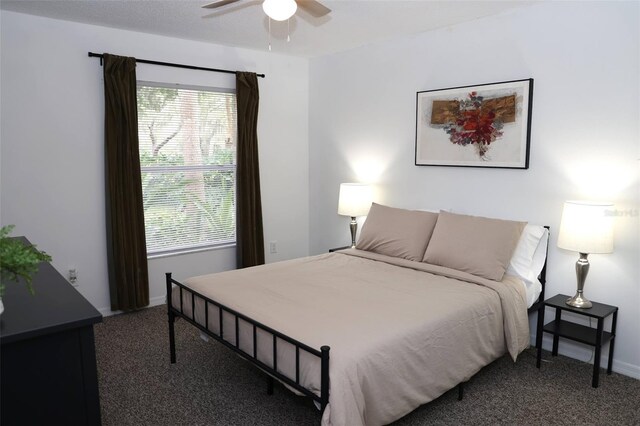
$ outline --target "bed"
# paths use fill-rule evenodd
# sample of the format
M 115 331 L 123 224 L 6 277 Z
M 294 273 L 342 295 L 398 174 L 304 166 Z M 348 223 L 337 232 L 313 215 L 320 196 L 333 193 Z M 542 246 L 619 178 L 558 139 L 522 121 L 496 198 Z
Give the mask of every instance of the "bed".
M 293 391 L 311 397 L 323 411 L 322 424 L 327 425 L 372 425 L 389 423 L 468 380 L 483 367 L 507 353 L 514 359 L 529 345 L 528 310 L 537 309 L 536 301 L 542 300 L 548 230 L 519 222 L 452 214 L 404 210 L 374 204 L 360 235 L 357 248 L 238 270 L 196 277 L 179 282 L 167 274 L 167 288 L 171 362 L 176 362 L 174 320 L 182 318 L 263 370 L 268 375 L 271 392 L 274 378 Z

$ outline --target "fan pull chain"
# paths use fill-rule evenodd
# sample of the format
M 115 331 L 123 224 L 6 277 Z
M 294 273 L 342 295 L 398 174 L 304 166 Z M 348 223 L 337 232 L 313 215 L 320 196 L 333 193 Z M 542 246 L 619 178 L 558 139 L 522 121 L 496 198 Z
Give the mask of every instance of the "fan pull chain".
M 290 19 L 287 19 L 287 28 L 288 26 L 287 31 L 288 29 L 287 38 L 287 42 L 290 42 Z
M 269 17 L 268 25 L 269 41 L 268 48 L 270 52 L 272 50 L 271 43 L 271 18 Z

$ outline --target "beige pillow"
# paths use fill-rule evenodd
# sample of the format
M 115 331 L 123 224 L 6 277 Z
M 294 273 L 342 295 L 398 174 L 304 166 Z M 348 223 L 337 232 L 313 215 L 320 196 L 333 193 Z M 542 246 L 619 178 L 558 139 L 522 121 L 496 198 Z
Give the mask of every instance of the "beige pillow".
M 431 239 L 424 255 L 423 262 L 447 267 L 470 273 L 478 276 L 497 281 L 501 281 L 527 222 L 519 222 L 463 215 L 441 211 Z
M 414 211 L 389 207 L 373 203 L 358 239 L 357 248 L 385 255 L 417 261 L 421 261 L 438 217 L 437 213 L 422 211 Z

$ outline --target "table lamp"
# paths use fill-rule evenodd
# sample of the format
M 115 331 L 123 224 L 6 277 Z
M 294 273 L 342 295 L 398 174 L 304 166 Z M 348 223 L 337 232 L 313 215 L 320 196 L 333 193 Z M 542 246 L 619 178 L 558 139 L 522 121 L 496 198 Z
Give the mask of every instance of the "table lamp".
M 579 259 L 576 263 L 577 289 L 576 295 L 566 300 L 566 304 L 578 308 L 590 308 L 593 304 L 583 296 L 583 291 L 585 280 L 589 270 L 588 254 L 613 253 L 613 216 L 610 212 L 614 204 L 607 203 L 576 201 L 566 201 L 564 205 L 557 244 L 559 248 L 579 252 Z
M 366 216 L 371 206 L 372 198 L 371 187 L 366 184 L 354 183 L 340 183 L 338 214 L 351 217 L 350 227 L 352 240 L 351 248 L 355 248 L 356 244 L 356 237 L 357 227 L 356 216 Z

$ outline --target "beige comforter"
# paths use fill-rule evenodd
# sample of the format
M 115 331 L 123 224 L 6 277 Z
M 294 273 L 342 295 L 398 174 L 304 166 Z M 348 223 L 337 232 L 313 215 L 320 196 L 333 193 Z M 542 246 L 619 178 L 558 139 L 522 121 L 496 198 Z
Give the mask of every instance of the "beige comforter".
M 390 423 L 468 379 L 480 369 L 508 351 L 514 360 L 530 343 L 525 292 L 521 282 L 509 277 L 502 282 L 495 282 L 446 268 L 374 254 L 355 249 L 187 279 L 185 283 L 190 288 L 312 347 L 330 346 L 330 399 L 322 419 L 323 425 L 376 425 Z M 300 383 L 319 394 L 320 384 L 319 358 L 302 353 Z M 293 349 L 286 344 L 278 344 L 278 371 L 295 379 L 295 358 Z M 272 366 L 271 336 L 258 333 L 258 359 Z M 240 347 L 249 353 L 253 352 L 251 327 L 240 321 Z M 224 338 L 235 344 L 233 316 L 224 315 Z M 217 332 L 219 328 L 217 308 L 209 305 L 209 328 Z M 204 325 L 204 304 L 196 297 L 196 321 Z M 183 292 L 183 312 L 191 316 L 191 297 Z M 180 307 L 179 293 L 174 289 L 173 306 Z

